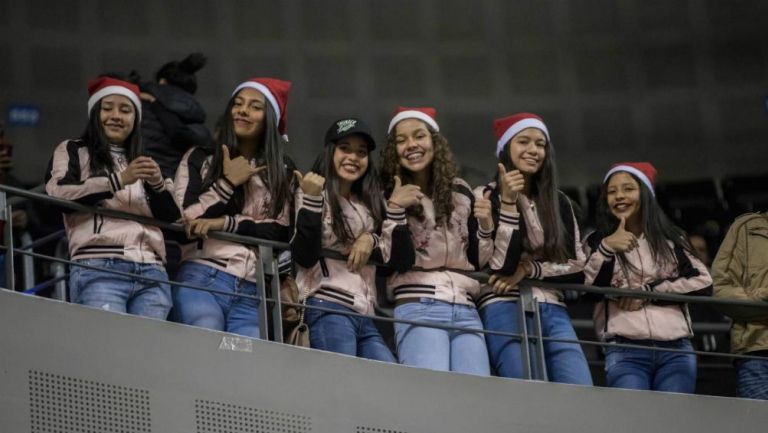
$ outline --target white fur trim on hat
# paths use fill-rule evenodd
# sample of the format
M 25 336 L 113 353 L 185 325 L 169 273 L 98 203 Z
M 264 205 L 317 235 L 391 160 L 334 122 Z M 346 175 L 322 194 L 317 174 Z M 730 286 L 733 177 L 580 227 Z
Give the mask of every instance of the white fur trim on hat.
M 406 110 L 396 114 L 390 122 L 388 129 L 388 133 L 391 133 L 397 123 L 403 120 L 413 118 L 418 119 L 423 121 L 429 125 L 437 131 L 439 131 L 439 127 L 436 121 L 431 117 L 425 113 L 420 111 L 412 110 Z
M 125 96 L 133 103 L 137 111 L 139 120 L 141 118 L 142 112 L 141 107 L 141 103 L 137 95 L 132 91 L 122 86 L 107 86 L 99 90 L 89 97 L 88 102 L 88 112 L 89 116 L 93 107 L 98 101 L 107 96 L 115 94 Z
M 610 169 L 606 175 L 605 175 L 603 183 L 607 182 L 610 177 L 617 172 L 628 172 L 634 175 L 638 178 L 647 186 L 651 193 L 651 194 L 655 196 L 654 188 L 649 178 L 640 170 L 634 167 L 626 165 L 620 165 Z
M 244 88 L 251 88 L 256 90 L 263 94 L 273 108 L 275 112 L 276 116 L 276 125 L 280 124 L 281 113 L 280 108 L 274 96 L 270 90 L 264 85 L 260 83 L 252 81 L 246 81 L 237 86 L 233 92 L 231 97 L 234 97 L 238 92 Z
M 526 118 L 515 123 L 509 127 L 497 142 L 496 154 L 497 158 L 503 149 L 505 144 L 511 140 L 514 136 L 523 130 L 529 128 L 536 128 L 541 130 L 544 134 L 549 144 L 550 140 L 548 131 L 544 123 L 538 119 L 532 118 Z

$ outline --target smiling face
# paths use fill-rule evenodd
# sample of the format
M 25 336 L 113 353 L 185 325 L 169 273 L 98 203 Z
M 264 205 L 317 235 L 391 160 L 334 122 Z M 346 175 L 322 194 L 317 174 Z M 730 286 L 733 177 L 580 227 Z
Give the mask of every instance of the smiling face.
M 261 136 L 264 130 L 265 110 L 266 101 L 264 95 L 260 92 L 252 88 L 244 88 L 235 96 L 231 111 L 232 120 L 235 133 L 238 139 L 255 139 Z
M 640 185 L 628 172 L 617 172 L 610 177 L 607 184 L 606 192 L 607 204 L 610 211 L 617 219 L 625 218 L 628 224 L 633 225 L 639 223 L 641 214 L 641 204 Z
M 333 163 L 335 170 L 340 182 L 346 183 L 350 185 L 362 177 L 367 170 L 369 162 L 368 144 L 362 136 L 355 134 L 339 139 L 334 146 Z
M 540 130 L 536 128 L 528 128 L 521 131 L 510 140 L 509 149 L 511 160 L 515 168 L 525 175 L 532 175 L 538 172 L 542 166 L 546 157 L 547 141 L 545 134 Z
M 106 96 L 100 100 L 100 105 L 99 118 L 105 135 L 111 144 L 122 145 L 133 130 L 136 117 L 136 109 L 130 100 L 126 96 L 114 94 Z
M 427 170 L 430 166 L 434 158 L 434 144 L 432 139 L 432 135 L 423 121 L 416 119 L 406 119 L 399 122 L 395 128 L 395 142 L 399 163 L 402 167 L 415 174 Z

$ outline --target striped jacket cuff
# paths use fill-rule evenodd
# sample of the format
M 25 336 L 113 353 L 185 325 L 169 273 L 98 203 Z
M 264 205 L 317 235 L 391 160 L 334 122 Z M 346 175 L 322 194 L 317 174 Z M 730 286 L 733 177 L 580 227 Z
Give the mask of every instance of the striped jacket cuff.
M 123 187 L 120 174 L 119 174 L 115 172 L 109 172 L 108 177 L 108 178 L 110 189 L 113 193 L 115 193 L 123 188 Z
M 235 232 L 237 227 L 237 223 L 234 216 L 226 215 L 225 217 L 224 215 L 225 223 L 223 229 L 225 231 L 230 233 L 234 233 Z
M 211 188 L 219 195 L 224 202 L 228 202 L 231 198 L 234 192 L 235 186 L 230 182 L 226 178 L 222 177 L 212 184 Z
M 386 210 L 387 215 L 387 219 L 391 220 L 398 224 L 405 224 L 407 220 L 406 219 L 406 210 L 402 208 L 394 208 L 388 206 Z
M 152 189 L 156 192 L 161 192 L 165 190 L 165 186 L 166 184 L 165 179 L 161 179 L 161 181 L 155 184 L 151 183 L 147 181 Z
M 484 239 L 491 238 L 493 233 L 493 229 L 486 231 L 481 228 L 478 228 L 478 237 Z
M 302 198 L 302 208 L 306 209 L 313 212 L 322 212 L 323 207 L 324 199 L 322 195 L 316 196 L 304 195 Z
M 508 212 L 501 210 L 499 216 L 499 224 L 509 224 L 515 227 L 518 227 L 520 222 L 520 213 L 516 212 Z
M 608 260 L 613 260 L 615 256 L 615 252 L 604 243 L 602 240 L 598 246 L 598 251 Z
M 540 262 L 536 261 L 531 261 L 532 268 L 529 277 L 533 279 L 541 279 L 542 277 L 542 266 Z

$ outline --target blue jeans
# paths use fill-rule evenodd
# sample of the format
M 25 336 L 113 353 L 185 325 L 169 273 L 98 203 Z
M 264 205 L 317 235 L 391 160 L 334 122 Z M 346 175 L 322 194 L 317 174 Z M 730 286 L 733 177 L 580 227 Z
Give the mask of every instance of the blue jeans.
M 609 347 L 605 349 L 606 386 L 629 389 L 649 390 L 684 393 L 694 393 L 697 374 L 696 356 L 692 354 L 617 347 Z M 616 336 L 615 342 L 653 347 L 694 350 L 690 339 L 684 338 L 672 341 L 632 340 Z
M 312 348 L 382 361 L 395 363 L 396 359 L 380 334 L 372 319 L 350 316 L 311 309 L 307 309 L 305 319 L 310 328 L 310 343 Z M 338 303 L 317 298 L 311 296 L 307 301 L 307 305 L 328 308 L 342 312 L 356 312 Z
M 592 378 L 586 358 L 579 344 L 545 341 L 544 348 L 548 379 L 553 382 L 586 385 L 592 385 Z M 491 363 L 497 375 L 512 378 L 523 378 L 521 343 L 519 339 L 505 336 L 485 334 Z M 480 310 L 480 315 L 487 330 L 514 333 L 520 333 L 519 318 L 519 307 L 517 301 L 501 301 L 489 304 Z M 541 303 L 539 307 L 543 336 L 561 339 L 576 340 L 576 335 L 566 308 L 555 304 Z M 532 319 L 527 320 L 527 329 L 532 330 Z
M 755 399 L 768 400 L 768 357 L 764 360 L 737 360 L 736 365 L 738 376 L 738 384 L 737 382 L 738 393 L 740 397 Z
M 483 376 L 491 375 L 485 341 L 481 333 L 452 331 L 400 323 L 394 325 L 398 358 L 402 364 L 442 371 L 451 371 Z M 420 302 L 408 303 L 397 306 L 394 311 L 395 318 L 474 329 L 482 329 L 482 324 L 475 308 L 470 306 L 449 303 L 429 298 L 421 298 Z
M 70 297 L 72 302 L 110 311 L 126 313 L 158 319 L 165 320 L 172 305 L 170 285 L 166 283 L 158 283 L 114 274 L 104 271 L 85 268 L 72 265 L 70 271 L 69 283 Z M 167 281 L 168 277 L 163 265 L 138 263 L 115 258 L 87 259 L 76 260 L 77 263 L 93 266 L 106 270 L 113 270 L 130 273 Z
M 215 330 L 224 331 L 249 337 L 259 338 L 259 309 L 260 301 L 255 299 L 209 292 L 182 286 L 173 286 L 174 311 L 175 319 L 181 323 Z M 192 262 L 183 262 L 177 274 L 176 281 L 213 289 L 219 291 L 230 293 L 254 296 L 258 293 L 256 284 L 210 266 Z

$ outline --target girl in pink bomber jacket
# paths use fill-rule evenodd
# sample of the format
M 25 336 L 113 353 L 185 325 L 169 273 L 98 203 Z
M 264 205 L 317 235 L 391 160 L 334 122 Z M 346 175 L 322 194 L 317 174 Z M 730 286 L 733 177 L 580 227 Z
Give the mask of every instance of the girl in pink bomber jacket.
M 411 244 L 407 228 L 390 220 L 384 220 L 384 203 L 377 173 L 370 159 L 370 154 L 375 148 L 375 142 L 367 125 L 358 118 L 344 118 L 333 123 L 325 135 L 325 149 L 314 164 L 313 171 L 303 176 L 297 172 L 300 184 L 296 197 L 297 213 L 295 234 L 291 242 L 292 256 L 297 266 L 296 282 L 301 293 L 308 295 L 307 304 L 335 310 L 340 313 L 308 309 L 305 318 L 311 329 L 310 338 L 311 347 L 380 361 L 395 362 L 395 358 L 371 318 L 348 316 L 345 311 L 374 316 L 377 297 L 375 281 L 376 267 L 368 263 L 368 259 L 397 268 L 409 255 L 396 251 Z M 332 250 L 349 257 L 344 260 L 322 257 L 321 249 Z
M 468 185 L 459 177 L 447 141 L 441 133 L 432 108 L 401 108 L 390 122 L 387 143 L 382 155 L 382 179 L 390 191 L 387 208 L 387 219 L 407 227 L 411 238 L 410 264 L 424 269 L 397 272 L 387 280 L 388 296 L 396 301 L 395 318 L 426 322 L 473 329 L 483 329 L 474 303 L 480 287 L 478 281 L 453 270 L 472 271 L 482 268 L 487 262 L 493 250 L 491 235 L 492 223 L 488 213 L 480 221 L 475 215 L 475 199 Z M 397 350 L 400 363 L 418 367 L 488 376 L 490 371 L 484 337 L 481 333 L 454 331 L 396 323 L 395 328 Z
M 249 297 L 209 292 L 175 285 L 173 295 L 177 319 L 182 323 L 259 338 L 259 300 L 253 298 L 257 293 L 258 247 L 206 237 L 209 230 L 217 230 L 264 239 L 286 242 L 290 239 L 293 194 L 291 182 L 293 169 L 292 162 L 284 155 L 287 99 L 291 83 L 273 78 L 253 78 L 238 85 L 232 94 L 225 110 L 218 139 L 224 144 L 211 149 L 196 147 L 185 153 L 176 174 L 176 198 L 181 205 L 189 236 L 198 240 L 182 248 L 182 263 L 176 280 L 214 289 L 220 292 L 245 295 Z
M 654 186 L 656 171 L 650 163 L 616 163 L 605 176 L 598 205 L 598 230 L 587 238 L 587 250 L 590 254 L 585 270 L 586 283 L 598 286 L 625 288 L 664 293 L 675 293 L 691 295 L 712 295 L 712 279 L 704 264 L 695 258 L 683 232 L 671 224 L 655 200 Z M 597 332 L 602 341 L 634 344 L 642 346 L 691 350 L 691 322 L 686 304 L 637 298 L 607 296 L 595 307 L 594 318 Z M 696 375 L 696 355 L 690 354 L 640 349 L 609 347 L 605 350 L 607 385 L 613 387 L 691 393 L 695 391 Z
M 46 178 L 46 191 L 50 196 L 108 209 L 118 210 L 170 222 L 180 219 L 179 209 L 172 196 L 173 181 L 163 178 L 158 163 L 143 154 L 140 134 L 141 106 L 138 86 L 107 76 L 89 82 L 89 123 L 83 136 L 77 140 L 67 140 L 56 146 Z M 86 212 L 67 212 L 64 217 L 71 258 L 75 262 L 100 269 L 72 266 L 69 281 L 70 298 L 73 302 L 111 311 L 123 312 L 164 320 L 171 307 L 171 290 L 168 283 L 138 279 L 106 272 L 110 270 L 125 272 L 164 281 L 169 280 L 164 267 L 165 253 L 163 234 L 159 228 L 134 221 Z

